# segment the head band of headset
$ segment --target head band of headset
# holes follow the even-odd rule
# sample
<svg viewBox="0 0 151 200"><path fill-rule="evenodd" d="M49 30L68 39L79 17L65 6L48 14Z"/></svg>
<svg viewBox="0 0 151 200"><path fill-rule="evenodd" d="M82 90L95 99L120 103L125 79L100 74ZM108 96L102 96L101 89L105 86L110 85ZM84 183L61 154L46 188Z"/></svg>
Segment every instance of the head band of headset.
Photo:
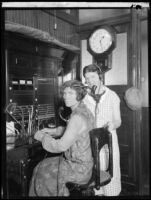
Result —
<svg viewBox="0 0 151 200"><path fill-rule="evenodd" d="M102 71L100 67L95 63L93 65L98 69L99 69L100 74L102 74Z"/></svg>

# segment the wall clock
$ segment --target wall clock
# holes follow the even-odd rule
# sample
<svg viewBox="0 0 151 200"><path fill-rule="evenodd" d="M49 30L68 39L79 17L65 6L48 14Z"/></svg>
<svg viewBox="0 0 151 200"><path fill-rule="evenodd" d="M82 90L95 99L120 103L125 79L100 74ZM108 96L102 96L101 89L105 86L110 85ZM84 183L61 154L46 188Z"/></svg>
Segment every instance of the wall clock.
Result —
<svg viewBox="0 0 151 200"><path fill-rule="evenodd" d="M114 28L106 25L107 26L101 26L94 29L89 36L87 42L87 49L94 59L94 61L100 68L102 72L103 73L111 69L111 57L112 59L111 52L115 49L116 45L116 32Z"/></svg>
<svg viewBox="0 0 151 200"><path fill-rule="evenodd" d="M100 26L92 31L92 32L88 38L87 43L88 50L92 55L96 57L99 56L104 56L110 54L116 46L116 33L114 29L110 26Z"/></svg>

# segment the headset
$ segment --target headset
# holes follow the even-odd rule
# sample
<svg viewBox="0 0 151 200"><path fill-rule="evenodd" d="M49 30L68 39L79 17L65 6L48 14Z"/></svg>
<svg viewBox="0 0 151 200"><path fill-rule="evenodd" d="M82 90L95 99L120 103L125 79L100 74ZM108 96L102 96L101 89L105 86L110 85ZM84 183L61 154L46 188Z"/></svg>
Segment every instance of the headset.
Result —
<svg viewBox="0 0 151 200"><path fill-rule="evenodd" d="M97 70L100 80L102 79L102 75L103 73L100 67L95 63L93 65L100 71L98 72Z"/></svg>

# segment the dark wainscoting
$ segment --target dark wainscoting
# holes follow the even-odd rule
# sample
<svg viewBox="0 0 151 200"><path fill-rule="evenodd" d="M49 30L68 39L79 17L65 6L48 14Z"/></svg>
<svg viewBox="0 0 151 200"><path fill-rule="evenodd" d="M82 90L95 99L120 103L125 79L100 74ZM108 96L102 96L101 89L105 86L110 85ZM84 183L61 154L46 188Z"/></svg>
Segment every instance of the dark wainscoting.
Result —
<svg viewBox="0 0 151 200"><path fill-rule="evenodd" d="M143 180L142 191L143 195L149 195L149 182L150 173L149 162L150 164L149 148L150 144L149 143L150 139L149 141L149 107L143 107L142 110L142 126L141 137L142 157L142 166Z"/></svg>

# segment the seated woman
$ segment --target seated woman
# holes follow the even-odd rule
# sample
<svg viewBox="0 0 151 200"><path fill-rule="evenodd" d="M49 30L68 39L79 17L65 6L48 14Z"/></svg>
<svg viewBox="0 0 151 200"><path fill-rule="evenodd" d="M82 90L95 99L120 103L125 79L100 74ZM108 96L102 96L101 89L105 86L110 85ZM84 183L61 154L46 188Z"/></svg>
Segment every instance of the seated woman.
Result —
<svg viewBox="0 0 151 200"><path fill-rule="evenodd" d="M63 96L66 106L71 108L72 112L71 114L65 130L61 127L54 129L50 129L46 128L35 133L35 139L41 141L43 148L49 152L56 152L54 153L64 152L62 156L47 158L42 161L35 167L32 178L29 192L29 196L69 196L69 192L65 184L70 181L73 182L83 184L87 183L91 177L93 164L93 160L91 150L89 134L89 131L94 128L94 117L86 106L82 101L86 94L86 90L83 84L76 80L68 81L64 83L62 88ZM62 134L62 137L59 139L55 139L54 136L58 136Z"/></svg>

